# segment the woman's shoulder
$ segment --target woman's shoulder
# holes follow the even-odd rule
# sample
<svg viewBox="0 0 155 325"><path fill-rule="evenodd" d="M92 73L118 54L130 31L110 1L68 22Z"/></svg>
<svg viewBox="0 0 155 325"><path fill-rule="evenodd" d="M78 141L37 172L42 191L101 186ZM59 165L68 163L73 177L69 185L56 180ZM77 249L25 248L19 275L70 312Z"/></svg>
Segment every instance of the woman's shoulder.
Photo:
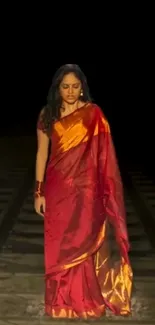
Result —
<svg viewBox="0 0 155 325"><path fill-rule="evenodd" d="M102 123L106 128L106 129L110 131L110 125L107 117L106 116L102 107L96 103L92 103L91 110L92 110L92 114L91 114L93 118L100 120Z"/></svg>
<svg viewBox="0 0 155 325"><path fill-rule="evenodd" d="M41 118L42 118L45 112L46 108L47 107L42 107L39 112L38 117Z"/></svg>
<svg viewBox="0 0 155 325"><path fill-rule="evenodd" d="M106 119L106 116L105 116L103 108L101 107L102 106L94 102L92 102L91 105L91 110L95 113L97 113L101 116L103 116L101 117Z"/></svg>

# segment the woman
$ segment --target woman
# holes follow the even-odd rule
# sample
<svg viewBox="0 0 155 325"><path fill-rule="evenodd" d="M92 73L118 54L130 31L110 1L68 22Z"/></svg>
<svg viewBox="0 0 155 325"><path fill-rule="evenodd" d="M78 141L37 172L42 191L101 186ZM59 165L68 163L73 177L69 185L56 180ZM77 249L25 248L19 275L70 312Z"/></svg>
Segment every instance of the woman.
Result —
<svg viewBox="0 0 155 325"><path fill-rule="evenodd" d="M128 257L129 245L126 223L122 185L108 122L98 105L92 103L89 93L86 77L77 65L68 64L61 67L55 74L52 85L49 91L47 106L41 112L37 124L38 147L36 165L35 210L44 217L45 259L45 311L49 316L61 318L95 318L100 317L106 313L106 309L110 309L115 315L130 315L130 306L132 282L132 271ZM51 150L49 160L48 156L49 142Z"/></svg>

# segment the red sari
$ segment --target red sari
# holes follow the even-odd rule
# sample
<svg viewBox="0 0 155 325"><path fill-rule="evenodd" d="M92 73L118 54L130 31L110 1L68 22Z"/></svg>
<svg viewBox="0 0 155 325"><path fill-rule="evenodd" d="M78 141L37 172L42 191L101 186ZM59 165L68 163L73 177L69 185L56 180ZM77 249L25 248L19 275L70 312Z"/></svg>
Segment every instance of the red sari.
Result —
<svg viewBox="0 0 155 325"><path fill-rule="evenodd" d="M47 168L45 186L46 209L44 223L45 253L45 310L47 314L55 318L91 318L102 317L108 308L116 315L130 315L130 305L132 286L132 271L128 256L129 244L126 223L122 183L114 149L109 125L100 108L96 104L88 103L74 112L54 123L51 136L52 152ZM42 128L40 121L37 128Z"/></svg>

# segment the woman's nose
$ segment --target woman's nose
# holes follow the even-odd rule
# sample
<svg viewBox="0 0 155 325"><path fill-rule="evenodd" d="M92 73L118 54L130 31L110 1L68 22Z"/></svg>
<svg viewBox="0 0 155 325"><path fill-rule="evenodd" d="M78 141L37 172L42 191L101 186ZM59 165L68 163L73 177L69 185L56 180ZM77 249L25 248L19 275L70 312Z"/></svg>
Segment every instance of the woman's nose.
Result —
<svg viewBox="0 0 155 325"><path fill-rule="evenodd" d="M71 85L69 88L69 94L72 94L73 93L73 89Z"/></svg>

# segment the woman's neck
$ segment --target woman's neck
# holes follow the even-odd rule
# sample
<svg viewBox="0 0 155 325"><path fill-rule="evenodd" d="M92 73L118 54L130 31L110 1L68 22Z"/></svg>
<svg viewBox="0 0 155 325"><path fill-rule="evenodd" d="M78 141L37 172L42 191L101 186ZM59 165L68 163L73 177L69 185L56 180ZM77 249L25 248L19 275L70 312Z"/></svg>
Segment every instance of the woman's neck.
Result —
<svg viewBox="0 0 155 325"><path fill-rule="evenodd" d="M62 102L62 107L64 112L68 114L69 113L73 112L75 110L79 107L79 101L77 101L73 104L70 104L66 102Z"/></svg>

